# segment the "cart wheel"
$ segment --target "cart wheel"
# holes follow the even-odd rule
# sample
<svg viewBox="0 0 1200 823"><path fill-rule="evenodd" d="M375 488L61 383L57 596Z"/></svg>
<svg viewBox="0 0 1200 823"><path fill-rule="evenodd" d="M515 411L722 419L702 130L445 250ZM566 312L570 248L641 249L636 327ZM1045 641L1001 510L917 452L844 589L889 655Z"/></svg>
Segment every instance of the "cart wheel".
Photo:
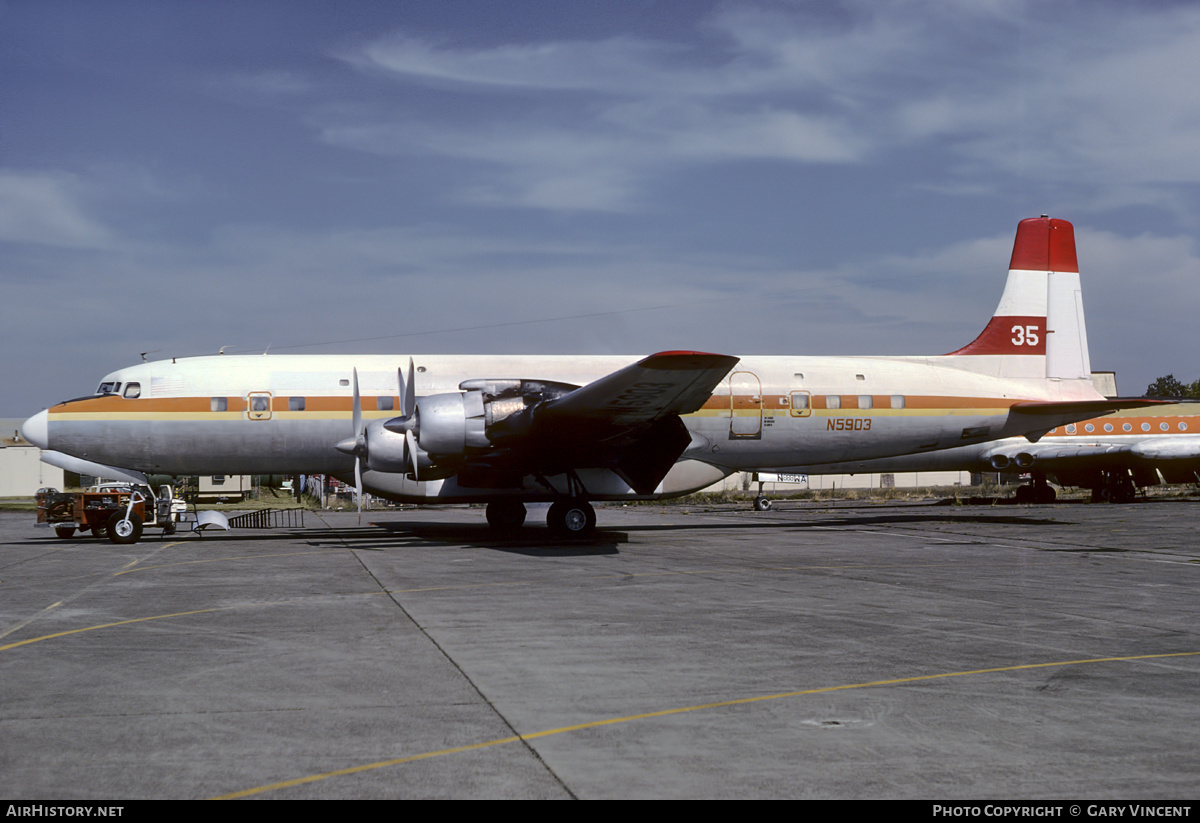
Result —
<svg viewBox="0 0 1200 823"><path fill-rule="evenodd" d="M116 544L130 544L135 543L140 539L143 529L142 521L136 514L130 513L128 520L125 519L121 512L115 512L109 519L107 527L109 539Z"/></svg>
<svg viewBox="0 0 1200 823"><path fill-rule="evenodd" d="M64 539L72 538L76 530L74 526L59 526L54 528L57 537Z"/></svg>

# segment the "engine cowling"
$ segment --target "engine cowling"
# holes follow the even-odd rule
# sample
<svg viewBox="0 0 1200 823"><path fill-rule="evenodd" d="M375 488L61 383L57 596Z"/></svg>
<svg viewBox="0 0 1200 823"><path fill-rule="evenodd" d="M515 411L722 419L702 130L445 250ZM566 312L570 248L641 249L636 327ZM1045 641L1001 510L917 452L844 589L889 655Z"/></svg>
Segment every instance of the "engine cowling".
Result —
<svg viewBox="0 0 1200 823"><path fill-rule="evenodd" d="M412 416L372 422L365 429L367 468L374 471L411 473L415 465L417 476L423 479L446 477L455 474L466 456L495 447L492 436L494 425L516 415L531 413L538 403L564 395L578 387L544 380L465 380L459 391L417 398ZM513 432L507 431L505 435L511 439Z"/></svg>
<svg viewBox="0 0 1200 823"><path fill-rule="evenodd" d="M427 396L417 399L414 430L420 448L432 457L464 455L470 449L485 449L491 446L486 433L485 407L484 396L481 391L467 391Z"/></svg>

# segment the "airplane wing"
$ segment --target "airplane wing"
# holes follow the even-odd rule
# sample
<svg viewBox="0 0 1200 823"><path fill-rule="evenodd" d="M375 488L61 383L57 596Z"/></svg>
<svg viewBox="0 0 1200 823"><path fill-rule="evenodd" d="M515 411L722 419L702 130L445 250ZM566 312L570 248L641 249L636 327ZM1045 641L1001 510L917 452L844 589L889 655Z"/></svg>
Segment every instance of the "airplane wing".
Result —
<svg viewBox="0 0 1200 823"><path fill-rule="evenodd" d="M692 440L679 416L697 411L739 359L731 356L687 351L671 351L655 354L565 394L534 405L495 424L487 433L499 452L481 459L477 464L506 465L521 472L548 475L583 467L607 466L622 476L637 493L651 493Z"/></svg>
<svg viewBox="0 0 1200 823"><path fill-rule="evenodd" d="M601 421L609 428L616 430L648 422L668 414L688 414L699 409L711 395L712 390L739 361L736 357L695 352L673 351L655 354L606 376L548 403L540 413L550 419Z"/></svg>
<svg viewBox="0 0 1200 823"><path fill-rule="evenodd" d="M1137 458L1145 460L1183 460L1200 458L1200 437L1183 437L1176 436L1158 437L1139 441L1130 447L1130 454Z"/></svg>
<svg viewBox="0 0 1200 823"><path fill-rule="evenodd" d="M1106 465L1133 465L1152 461L1200 459L1200 435L1175 435L1126 440L1119 442L1081 440L1073 442L1064 438L1053 438L1037 443L999 446L983 453L980 458L994 468L1003 469L1012 464L1024 469L1035 468L1048 471L1078 469L1092 463Z"/></svg>

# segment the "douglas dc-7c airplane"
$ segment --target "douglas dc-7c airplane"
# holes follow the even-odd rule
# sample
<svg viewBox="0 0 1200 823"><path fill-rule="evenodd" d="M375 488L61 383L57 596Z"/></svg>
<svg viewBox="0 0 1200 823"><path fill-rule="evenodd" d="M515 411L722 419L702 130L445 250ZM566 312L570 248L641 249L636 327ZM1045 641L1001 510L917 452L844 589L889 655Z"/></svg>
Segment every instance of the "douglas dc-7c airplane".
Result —
<svg viewBox="0 0 1200 823"><path fill-rule="evenodd" d="M525 502L551 502L547 524L565 534L587 533L596 525L591 501L671 497L697 491L736 471L875 458L924 452L1022 435L1034 440L1053 428L1140 402L1106 400L1092 386L1072 224L1043 216L1019 223L1005 290L994 316L974 342L948 355L859 357L737 357L688 351L668 351L644 357L413 355L404 370L400 356L308 355L204 356L137 364L104 376L95 395L63 402L28 419L21 429L27 440L48 451L47 461L95 475L115 468L176 475L330 473L380 497L403 502L486 502L489 523L512 528L525 522Z"/></svg>

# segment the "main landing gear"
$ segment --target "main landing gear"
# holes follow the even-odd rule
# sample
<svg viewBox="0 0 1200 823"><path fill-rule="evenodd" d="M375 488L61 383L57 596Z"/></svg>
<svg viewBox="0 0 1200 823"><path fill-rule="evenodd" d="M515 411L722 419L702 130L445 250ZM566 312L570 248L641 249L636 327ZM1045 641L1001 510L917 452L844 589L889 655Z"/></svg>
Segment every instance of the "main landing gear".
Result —
<svg viewBox="0 0 1200 823"><path fill-rule="evenodd" d="M547 514L547 525L556 535L564 537L583 537L594 531L596 524L596 514L592 504L581 498L571 498L557 501L551 505ZM513 530L523 525L526 518L526 510L523 503L513 500L503 500L487 503L486 514L489 525L498 530Z"/></svg>
<svg viewBox="0 0 1200 823"><path fill-rule="evenodd" d="M1123 469L1105 470L1101 473L1102 481L1100 486L1092 489L1091 502L1102 502L1125 503L1133 502L1137 493L1137 488L1128 471Z"/></svg>
<svg viewBox="0 0 1200 823"><path fill-rule="evenodd" d="M495 529L502 530L510 530L519 528L524 524L527 512L523 503L512 500L501 500L488 503L486 509L486 515L489 525Z"/></svg>
<svg viewBox="0 0 1200 823"><path fill-rule="evenodd" d="M586 500L576 499L557 501L551 505L547 514L547 524L552 531L562 536L571 537L580 537L589 534L594 530L596 523L596 516L594 508Z"/></svg>
<svg viewBox="0 0 1200 823"><path fill-rule="evenodd" d="M1032 474L1032 482L1018 487L1015 493L1015 500L1019 503L1029 503L1044 504L1056 502L1056 492L1048 483L1044 474L1038 472Z"/></svg>

